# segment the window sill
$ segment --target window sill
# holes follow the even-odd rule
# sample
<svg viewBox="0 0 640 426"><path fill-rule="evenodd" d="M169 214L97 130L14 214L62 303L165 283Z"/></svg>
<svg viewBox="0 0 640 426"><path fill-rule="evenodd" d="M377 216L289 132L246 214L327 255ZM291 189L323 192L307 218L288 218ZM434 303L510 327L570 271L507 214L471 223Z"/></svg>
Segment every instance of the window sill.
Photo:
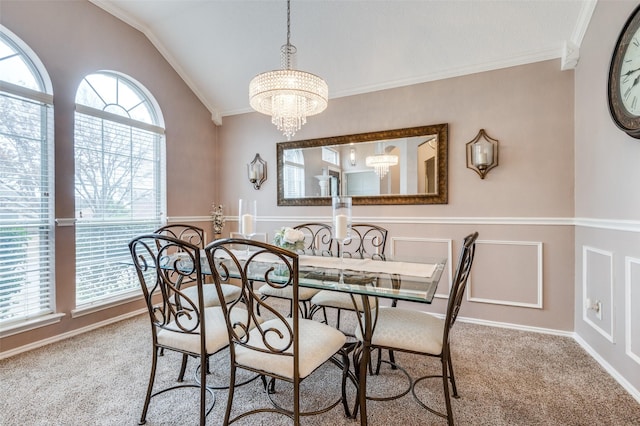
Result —
<svg viewBox="0 0 640 426"><path fill-rule="evenodd" d="M52 314L45 315L35 318L6 326L3 325L0 331L0 337L5 338L17 334L58 323L60 322L65 315L64 313L54 313Z"/></svg>
<svg viewBox="0 0 640 426"><path fill-rule="evenodd" d="M140 291L129 293L90 304L80 306L77 308L71 311L71 318L77 318L117 306L118 306L137 301L142 300L142 295Z"/></svg>

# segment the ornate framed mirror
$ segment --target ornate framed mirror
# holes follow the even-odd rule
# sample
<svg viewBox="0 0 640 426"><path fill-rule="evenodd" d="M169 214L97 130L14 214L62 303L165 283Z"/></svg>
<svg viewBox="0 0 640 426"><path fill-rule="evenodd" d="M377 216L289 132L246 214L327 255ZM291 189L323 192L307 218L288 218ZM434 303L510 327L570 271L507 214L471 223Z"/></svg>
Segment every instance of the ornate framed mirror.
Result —
<svg viewBox="0 0 640 426"><path fill-rule="evenodd" d="M277 143L277 194L279 206L311 206L330 205L332 195L350 195L355 205L410 204L446 204L448 200L448 123L425 126L297 141Z"/></svg>

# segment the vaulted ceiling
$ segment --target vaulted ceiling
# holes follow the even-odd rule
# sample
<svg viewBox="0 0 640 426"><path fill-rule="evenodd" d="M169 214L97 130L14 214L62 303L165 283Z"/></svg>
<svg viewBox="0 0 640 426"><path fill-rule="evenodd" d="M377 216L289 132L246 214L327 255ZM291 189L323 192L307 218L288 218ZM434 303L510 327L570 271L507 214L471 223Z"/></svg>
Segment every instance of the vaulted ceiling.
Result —
<svg viewBox="0 0 640 426"><path fill-rule="evenodd" d="M560 58L559 67L572 68L578 59L579 47L596 4L595 0L315 0L291 0L291 43L297 47L297 68L319 75L328 82L330 99L556 58ZM251 111L248 100L248 84L258 73L280 68L280 46L287 42L286 0L89 0L96 5L143 32L166 58L211 112L217 124L225 116Z"/></svg>

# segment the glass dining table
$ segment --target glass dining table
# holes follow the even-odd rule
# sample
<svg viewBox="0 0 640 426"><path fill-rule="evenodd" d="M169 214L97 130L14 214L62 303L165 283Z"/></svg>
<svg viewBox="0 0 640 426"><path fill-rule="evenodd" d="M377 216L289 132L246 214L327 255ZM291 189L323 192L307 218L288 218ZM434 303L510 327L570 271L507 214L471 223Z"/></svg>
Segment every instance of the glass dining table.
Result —
<svg viewBox="0 0 640 426"><path fill-rule="evenodd" d="M358 324L362 338L357 349L360 356L354 366L358 389L367 389L367 370L370 360L370 346L375 324L375 306L371 306L371 300L376 306L379 298L400 301L406 301L431 304L446 264L446 259L434 258L412 259L406 258L364 259L321 256L299 255L299 286L323 290L336 291L351 294L354 305L358 296L362 301L362 314ZM264 281L266 271L273 269L269 276L269 280L277 280L278 268L267 254L262 262L253 263L248 276L256 282ZM367 425L366 393L359 390L354 415L360 410L360 425ZM202 273L211 273L205 260ZM243 256L243 252L239 250L235 255ZM289 277L283 276L285 282Z"/></svg>

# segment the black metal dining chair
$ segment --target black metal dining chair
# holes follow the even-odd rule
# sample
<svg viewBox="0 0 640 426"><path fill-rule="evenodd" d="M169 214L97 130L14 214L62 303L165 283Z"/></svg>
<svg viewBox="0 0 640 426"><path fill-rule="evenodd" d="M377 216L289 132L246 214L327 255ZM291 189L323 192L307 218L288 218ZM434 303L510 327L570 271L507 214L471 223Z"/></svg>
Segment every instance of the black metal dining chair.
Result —
<svg viewBox="0 0 640 426"><path fill-rule="evenodd" d="M205 234L203 228L187 224L178 223L167 225L157 229L153 233L172 237L179 240L184 241L203 249L205 244ZM199 296L197 287L194 280L189 280L188 277L182 277L180 284L181 293L188 297L193 301L197 301ZM204 285L202 289L202 294L204 298L204 306L208 307L221 305L216 288L211 285ZM240 294L240 290L238 286L232 284L223 286L224 301L236 300ZM188 358L185 354L178 378L179 382L183 380L187 365ZM162 241L158 239L157 244L162 244ZM206 284L205 276L202 282ZM161 350L161 356L165 351ZM208 365L206 370L209 371Z"/></svg>
<svg viewBox="0 0 640 426"><path fill-rule="evenodd" d="M136 237L128 244L135 269L140 283L151 325L152 361L147 391L139 424L145 424L151 399L158 395L180 388L194 387L199 389L199 422L202 426L216 401L211 387L207 385L207 359L227 347L229 343L222 306L206 307L204 303L204 293L203 272L200 259L203 250L198 246L171 236L156 234L149 234ZM163 388L158 390L154 388L159 355L161 350L173 351L181 354L199 359L199 364L194 382L182 383L183 370L181 373L180 384ZM186 294L182 287L183 280L190 282L197 297ZM222 288L211 285L223 299ZM246 316L239 307L234 313L240 316ZM208 394L210 402L206 403Z"/></svg>
<svg viewBox="0 0 640 426"><path fill-rule="evenodd" d="M299 289L298 254L266 243L241 239L227 239L211 242L205 249L215 284L218 288L232 278L240 281L242 292L241 300L245 301L247 311L237 300L222 306L230 345L229 350L231 365L229 395L223 424L227 425L244 417L260 413L273 412L290 417L299 426L300 416L320 414L332 409L342 401L346 414L348 411L344 381L342 388L342 395L324 407L312 411L300 412L300 383L327 361L331 361L345 371L349 362L343 348L346 341L344 334L334 328L322 323L303 318L295 311L292 317L283 317L278 308L254 289L253 282L262 282L264 286L280 289L290 287L294 306L299 303ZM270 378L266 394L271 402L270 406L254 409L237 414L232 418L236 388L233 384L238 370L247 370ZM275 380L290 383L293 388L292 402L286 407L275 399ZM246 259L238 258L233 249L236 244L246 244L249 248ZM259 307L262 317L269 318L262 324L257 323ZM234 315L239 308L243 316ZM335 358L339 353L341 360Z"/></svg>
<svg viewBox="0 0 640 426"><path fill-rule="evenodd" d="M457 390L451 357L450 334L457 317L472 267L478 233L474 232L464 238L448 300L446 314L443 318L421 311L396 307L380 307L372 314L375 324L369 349L378 348L428 356L438 358L441 363L441 375L426 375L414 380L404 369L396 365L409 379L409 386L405 391L391 397L368 397L368 399L382 401L399 398L411 391L418 404L430 412L446 419L449 425L454 425L453 412L450 397L458 398ZM442 378L446 411L446 415L426 405L416 394L416 385L427 378ZM358 327L355 332L356 338L362 342L363 331ZM379 358L377 372L379 372L380 362L391 364L391 361L383 361ZM451 393L448 389L451 382Z"/></svg>
<svg viewBox="0 0 640 426"><path fill-rule="evenodd" d="M343 253L337 253L342 256L352 258L367 258L385 260L385 252L388 230L377 225L361 223L356 223L351 225L351 238L344 244ZM310 317L314 316L319 310L323 311L325 323L327 320L326 308L332 308L337 310L336 317L336 328L340 329L341 315L341 310L352 311L362 311L363 305L361 297L352 298L351 294L328 290L320 290L311 300ZM374 306L374 298L370 298L370 306Z"/></svg>

